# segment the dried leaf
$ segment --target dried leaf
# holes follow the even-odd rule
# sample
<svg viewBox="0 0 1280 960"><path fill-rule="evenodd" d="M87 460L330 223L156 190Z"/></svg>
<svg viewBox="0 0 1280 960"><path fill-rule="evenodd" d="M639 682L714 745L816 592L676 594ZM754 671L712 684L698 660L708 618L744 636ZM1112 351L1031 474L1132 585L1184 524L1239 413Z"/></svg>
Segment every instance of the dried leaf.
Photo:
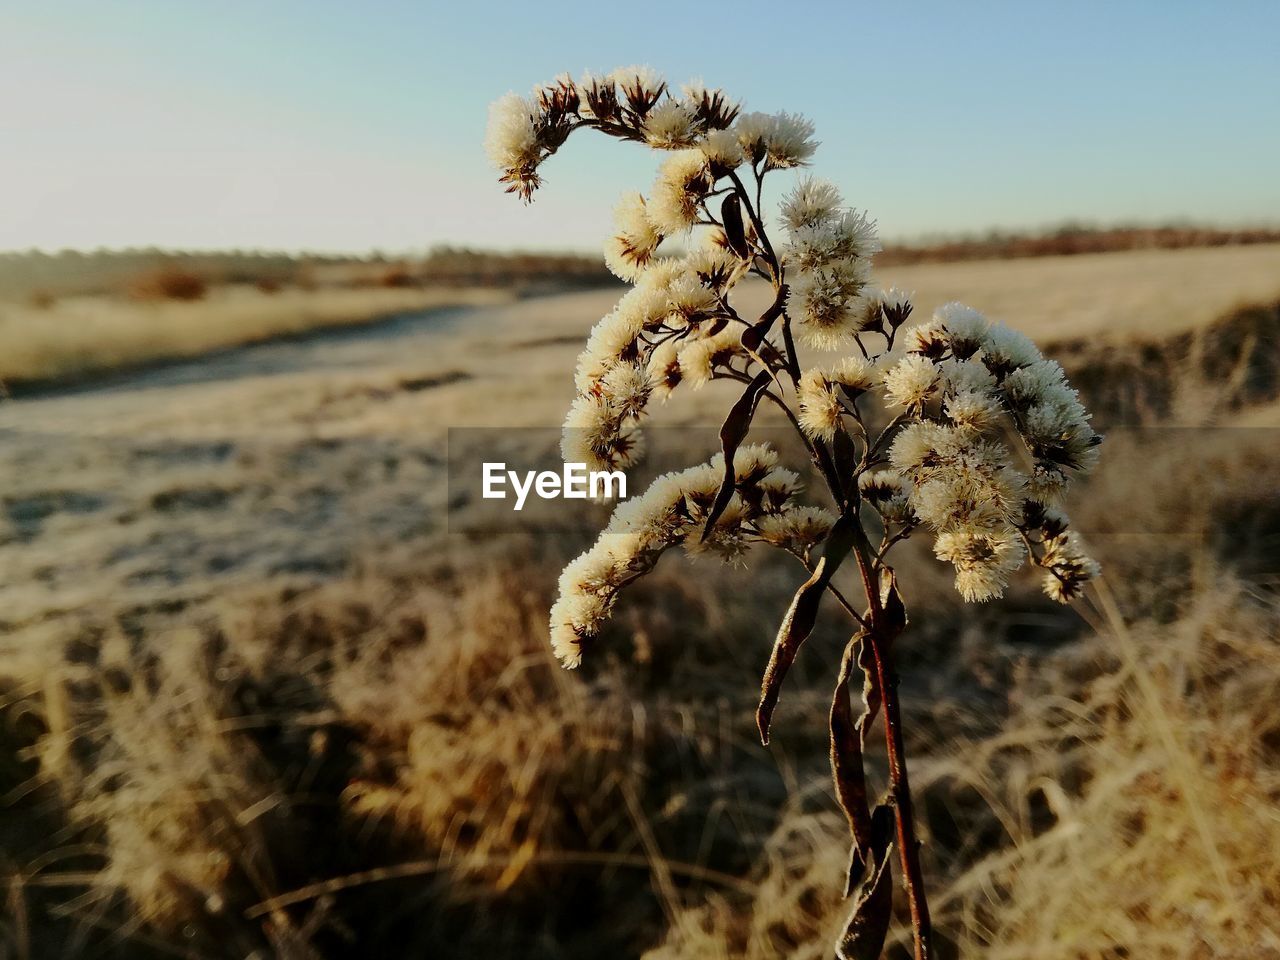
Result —
<svg viewBox="0 0 1280 960"><path fill-rule="evenodd" d="M883 567L880 576L880 592L881 614L879 625L879 644L881 655L888 656L896 639L904 630L908 622L905 606L897 588L895 571L888 567ZM863 702L864 710L857 723L862 745L866 746L870 731L881 704L881 695L876 681L877 676L871 637L863 635L859 647L857 662L864 672Z"/></svg>
<svg viewBox="0 0 1280 960"><path fill-rule="evenodd" d="M849 486L856 481L856 471L858 460L856 448L853 440L844 429L836 429L833 445L833 459L837 477L844 486L839 492L843 498L849 491Z"/></svg>
<svg viewBox="0 0 1280 960"><path fill-rule="evenodd" d="M853 546L856 521L843 515L833 526L823 547L823 554L815 566L812 576L798 589L780 626L771 655L762 680L761 697L757 712L757 722L763 744L768 744L771 719L779 697L782 683L800 648L814 627L822 595L834 574Z"/></svg>
<svg viewBox="0 0 1280 960"><path fill-rule="evenodd" d="M837 957L841 960L880 960L892 915L892 885L889 861L887 856L862 886L836 949Z"/></svg>
<svg viewBox="0 0 1280 960"><path fill-rule="evenodd" d="M754 324L745 330L741 338L742 345L750 352L758 349L774 323L784 312L790 288L784 283L778 290L772 303Z"/></svg>
<svg viewBox="0 0 1280 960"><path fill-rule="evenodd" d="M896 575L892 568L886 566L881 569L881 605L883 617L882 635L887 644L891 644L904 630L908 622L906 609L897 587Z"/></svg>
<svg viewBox="0 0 1280 960"><path fill-rule="evenodd" d="M736 479L734 463L736 451L749 432L750 426L761 392L771 380L771 374L767 371L760 371L730 410L720 430L720 436L724 461L724 478L708 513L701 538L705 542L710 535L716 522L728 505L734 492Z"/></svg>
<svg viewBox="0 0 1280 960"><path fill-rule="evenodd" d="M836 946L836 956L842 960L880 960L892 915L892 895L891 865L893 825L892 809L886 804L880 804L872 815L872 847L869 853L870 872L857 891L854 904L842 935Z"/></svg>
<svg viewBox="0 0 1280 960"><path fill-rule="evenodd" d="M844 896L849 896L855 883L860 879L867 858L871 851L871 823L862 753L862 744L854 718L848 688L855 660L855 649L860 639L856 636L846 644L830 712L830 759L837 799L850 827L851 841L851 858Z"/></svg>
<svg viewBox="0 0 1280 960"><path fill-rule="evenodd" d="M761 697L757 712L757 723L763 744L768 744L771 718L779 696L781 685L794 660L799 648L812 630L826 582L825 575L826 557L819 560L811 577L797 590L780 626L770 658L763 677Z"/></svg>
<svg viewBox="0 0 1280 960"><path fill-rule="evenodd" d="M862 851L856 844L851 844L848 863L845 876L845 884L842 896L847 899L852 893L862 878L866 868L867 860Z"/></svg>
<svg viewBox="0 0 1280 960"><path fill-rule="evenodd" d="M833 576L839 566L849 554L853 548L859 528L857 520L850 516L841 515L831 529L823 546L823 556L828 559L828 580Z"/></svg>
<svg viewBox="0 0 1280 960"><path fill-rule="evenodd" d="M721 219L729 246L735 255L742 260L750 259L750 250L746 237L740 201L737 193L729 193L721 205Z"/></svg>
<svg viewBox="0 0 1280 960"><path fill-rule="evenodd" d="M764 368L770 370L775 383L783 390L782 384L774 369L775 364L785 365L775 348L766 342L765 338L773 324L784 312L789 289L784 283L778 290L773 303L761 316L754 325L747 327L740 336L740 343L747 354Z"/></svg>
<svg viewBox="0 0 1280 960"><path fill-rule="evenodd" d="M870 730L880 707L881 699L870 636L864 633L860 638L857 656L857 663L864 673L863 694L863 711L857 722L861 744L865 749L868 739Z"/></svg>

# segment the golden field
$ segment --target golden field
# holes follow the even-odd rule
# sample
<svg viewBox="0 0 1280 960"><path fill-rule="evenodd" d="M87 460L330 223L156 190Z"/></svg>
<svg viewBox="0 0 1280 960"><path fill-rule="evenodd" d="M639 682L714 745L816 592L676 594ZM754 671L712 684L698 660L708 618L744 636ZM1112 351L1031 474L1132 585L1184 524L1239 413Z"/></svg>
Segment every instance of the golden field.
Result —
<svg viewBox="0 0 1280 960"><path fill-rule="evenodd" d="M363 288L287 289L268 294L248 284L216 287L208 297L191 302L163 300L140 302L104 296L69 297L47 306L0 303L0 382L48 382L110 372L122 368L200 356L213 351L342 326L352 326L437 307L500 302L508 297L497 291L367 287Z"/></svg>
<svg viewBox="0 0 1280 960"><path fill-rule="evenodd" d="M616 289L530 298L386 289L333 293L226 291L187 305L68 299L46 310L0 307L0 376L47 380L179 356L185 360L0 403L0 880L0 956L707 958L824 957L845 916L837 892L847 831L832 796L825 744L829 690L844 639L832 626L814 635L787 683L775 743L761 748L753 726L759 676L798 570L763 554L751 558L750 590L741 572L673 556L625 598L598 654L575 673L560 671L547 649L545 618L559 567L591 539L602 510L551 531L512 523L504 535L469 535L464 520L477 505L447 483L451 440L484 441L448 428L496 428L519 457L524 428L556 427L572 394L573 357ZM1101 470L1077 492L1073 514L1107 569L1100 593L1076 609L1056 607L1024 581L1001 606L963 606L927 550L913 550L900 566L913 614L900 654L913 769L941 957L1074 960L1280 958L1280 485L1280 245L889 267L879 279L915 291L919 310L958 298L1033 335L1065 363L1109 437ZM658 425L713 427L732 393L712 386L668 402ZM687 433L689 463L711 453L702 433Z"/></svg>

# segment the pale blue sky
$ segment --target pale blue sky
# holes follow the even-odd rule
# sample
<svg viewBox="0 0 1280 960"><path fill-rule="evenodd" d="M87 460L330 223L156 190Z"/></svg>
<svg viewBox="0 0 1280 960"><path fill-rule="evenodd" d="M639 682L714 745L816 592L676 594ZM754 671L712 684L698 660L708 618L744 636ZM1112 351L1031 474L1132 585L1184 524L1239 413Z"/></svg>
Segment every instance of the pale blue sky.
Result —
<svg viewBox="0 0 1280 960"><path fill-rule="evenodd" d="M444 241L496 247L592 248L606 229L613 200L623 188L647 187L659 157L636 146L578 138L544 168L548 182L530 209L500 192L481 149L488 102L511 89L523 91L557 73L648 62L676 82L699 76L761 110L799 110L814 119L822 142L814 169L840 183L851 203L870 209L890 238L1062 222L1190 219L1228 224L1280 222L1280 2L1236 2L767 3L517 4L326 0L0 0L0 248L144 245L352 250L419 248Z"/></svg>

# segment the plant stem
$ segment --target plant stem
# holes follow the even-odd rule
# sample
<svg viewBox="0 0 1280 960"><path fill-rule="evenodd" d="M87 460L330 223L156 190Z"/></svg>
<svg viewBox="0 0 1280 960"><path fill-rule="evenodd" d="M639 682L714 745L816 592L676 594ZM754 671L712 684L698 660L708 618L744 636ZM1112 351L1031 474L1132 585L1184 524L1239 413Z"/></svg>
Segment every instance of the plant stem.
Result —
<svg viewBox="0 0 1280 960"><path fill-rule="evenodd" d="M762 244L769 264L772 269L775 283L782 283L780 263L765 230L761 217L752 202L751 197L741 179L735 171L730 171L727 175L735 187Z"/></svg>
<svg viewBox="0 0 1280 960"><path fill-rule="evenodd" d="M859 617L844 598L836 593L837 599L865 629L883 706L890 789L899 851L912 922L915 960L932 960L932 930L920 859L920 844L915 834L913 805L907 770L898 692L898 679L891 662L890 640L878 582L884 550L874 553L858 513L860 503L856 490L846 499L834 463L824 444L809 439L782 399L764 392L783 409L811 453L841 511L855 520L855 553L868 602L869 618ZM744 184L735 172L728 174L764 248L778 302L782 303L784 278L781 263L771 244L758 209L762 175L756 172L757 199L754 205ZM781 316L786 368L796 384L800 376L797 353L790 327L790 319L784 309ZM901 415L888 425L875 442L867 445L859 472L872 461L876 449L890 437L905 415Z"/></svg>
<svg viewBox="0 0 1280 960"><path fill-rule="evenodd" d="M859 523L855 551L871 615L867 638L871 648L877 684L883 705L891 800L893 804L898 845L912 921L915 960L930 960L932 953L932 931L920 860L920 844L915 835L913 803L910 789L898 696L898 678L890 660L891 652L884 643L884 613L874 569L868 555L869 546Z"/></svg>

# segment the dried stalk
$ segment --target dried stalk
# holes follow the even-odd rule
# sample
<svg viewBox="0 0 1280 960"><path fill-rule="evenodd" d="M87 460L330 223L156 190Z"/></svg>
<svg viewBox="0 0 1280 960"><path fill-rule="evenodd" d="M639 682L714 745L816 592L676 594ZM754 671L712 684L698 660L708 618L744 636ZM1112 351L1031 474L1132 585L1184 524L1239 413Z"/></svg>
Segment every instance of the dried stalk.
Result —
<svg viewBox="0 0 1280 960"><path fill-rule="evenodd" d="M659 478L647 493L619 509L597 543L565 569L550 624L552 644L566 666L575 666L609 614L620 590L650 569L674 545L735 558L752 543L769 543L793 553L808 570L783 619L762 681L757 721L765 744L786 675L816 624L823 595L831 594L859 628L845 650L830 710L830 755L836 797L850 825L851 855L845 890L852 909L836 951L843 960L872 960L881 954L891 919L893 845L909 903L916 960L930 958L932 931L914 817L893 648L908 619L887 554L919 528L933 529L935 555L955 565L957 590L970 602L1000 596L1010 574L1028 559L1046 570L1045 592L1065 603L1098 572L1056 506L1072 473L1091 466L1098 438L1057 364L1045 360L1026 338L959 304L947 304L928 322L905 329L913 304L900 291L871 292L868 266L878 244L867 217L841 207L834 186L802 181L783 206L790 247L774 247L762 208L767 173L806 164L815 147L812 125L793 115L744 114L720 92L697 87L679 97L645 68L629 68L604 77L562 78L525 99L512 95L495 105L488 147L509 189L528 200L542 182L537 168L579 128L672 151L649 198L630 194L618 208L618 232L605 244L606 263L637 289L598 325L578 365L578 398L569 412L562 450L566 458L617 469L634 462L635 428L652 393L668 393L685 380L734 380L744 388L720 429L721 459ZM829 495L835 513L795 504L796 480L766 447L746 445L761 400L780 410L801 440ZM871 808L862 747L882 706L887 760L888 798ZM742 317L729 299L736 281L756 275L772 285L773 301L754 322ZM712 244L678 262L655 256L667 236L708 229ZM833 580L852 554L867 598L860 615ZM873 438L858 401L875 391L895 413ZM837 367L801 366L796 334L812 347L847 351ZM848 690L855 666L863 671L863 712L855 719ZM873 546L863 508L884 526L878 546ZM1009 442L1021 442L1033 470L1022 473ZM884 347L874 352L864 339L878 336ZM751 169L753 190L738 169Z"/></svg>

